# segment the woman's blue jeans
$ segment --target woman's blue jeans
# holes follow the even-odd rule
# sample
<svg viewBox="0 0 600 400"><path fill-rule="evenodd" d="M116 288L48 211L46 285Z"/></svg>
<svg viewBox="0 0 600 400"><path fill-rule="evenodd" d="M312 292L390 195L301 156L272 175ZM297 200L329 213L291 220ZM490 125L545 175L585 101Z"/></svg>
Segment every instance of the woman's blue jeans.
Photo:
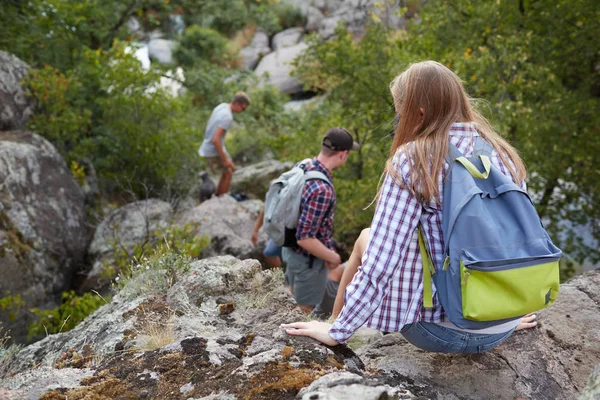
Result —
<svg viewBox="0 0 600 400"><path fill-rule="evenodd" d="M498 334L479 334L464 332L448 328L433 323L421 322L413 324L405 325L401 331L402 335L412 344L421 349L431 352L468 354L471 353L482 353L490 350L505 341L515 330Z"/></svg>

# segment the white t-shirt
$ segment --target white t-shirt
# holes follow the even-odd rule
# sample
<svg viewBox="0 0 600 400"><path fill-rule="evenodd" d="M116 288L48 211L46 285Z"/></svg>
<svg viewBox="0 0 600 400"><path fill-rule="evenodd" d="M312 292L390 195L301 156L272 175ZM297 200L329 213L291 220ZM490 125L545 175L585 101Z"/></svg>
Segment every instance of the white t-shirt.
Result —
<svg viewBox="0 0 600 400"><path fill-rule="evenodd" d="M219 127L227 131L233 121L233 115L228 103L221 103L214 109L206 126L204 139L201 146L198 151L198 154L203 157L217 157L218 154L212 141L216 131ZM224 142L224 134L221 139L221 146L226 153Z"/></svg>

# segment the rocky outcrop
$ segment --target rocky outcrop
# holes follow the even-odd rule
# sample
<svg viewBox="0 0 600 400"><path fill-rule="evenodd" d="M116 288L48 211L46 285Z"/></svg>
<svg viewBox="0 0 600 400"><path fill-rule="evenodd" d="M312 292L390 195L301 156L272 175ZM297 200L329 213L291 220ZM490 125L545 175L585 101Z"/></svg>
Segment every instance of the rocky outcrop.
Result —
<svg viewBox="0 0 600 400"><path fill-rule="evenodd" d="M267 160L259 163L238 169L234 173L232 178L231 187L231 192L244 192L263 200L271 181L284 172L292 168L293 163L289 162L281 162L277 160Z"/></svg>
<svg viewBox="0 0 600 400"><path fill-rule="evenodd" d="M283 274L279 271L262 271L259 262L223 256L193 262L188 272L165 292L128 298L128 286L140 284L134 279L111 302L98 310L72 331L51 336L26 348L9 362L9 373L0 385L0 394L9 399L41 398L48 399L111 397L111 392L135 398L193 398L242 399L251 398L372 400L386 398L460 399L574 399L597 391L597 372L588 380L588 376L600 357L600 307L598 301L600 290L600 271L580 276L563 285L556 303L540 314L541 327L515 334L506 342L488 353L469 355L434 354L421 351L406 342L400 334L372 335L364 343L354 342L354 351L347 346L325 347L307 338L289 337L279 327L280 323L304 318L283 286Z"/></svg>
<svg viewBox="0 0 600 400"><path fill-rule="evenodd" d="M305 0L287 0L287 2L294 5L300 9L306 17L307 21L305 27L307 31L318 31L319 36L324 39L328 39L332 37L339 22L346 26L351 33L358 37L364 33L365 26L374 18L388 27L394 29L405 27L406 23L405 18L397 15L403 2L394 1L394 2L374 0L315 0L309 2Z"/></svg>
<svg viewBox="0 0 600 400"><path fill-rule="evenodd" d="M241 261L229 256L193 262L189 272L163 295L130 299L118 294L110 304L102 307L72 331L51 336L24 349L10 364L11 376L1 381L0 390L5 399L85 398L115 398L114 394L134 398L201 398L212 393L227 392L234 398L293 397L298 390L324 374L346 368L357 371L363 366L351 353L337 353L308 339L293 341L277 327L284 320L294 320L303 317L291 304L290 296L283 286L282 273L275 271L261 272L260 264L253 260ZM56 382L62 375L64 384Z"/></svg>
<svg viewBox="0 0 600 400"><path fill-rule="evenodd" d="M541 326L533 331L517 332L504 344L487 353L468 356L435 354L418 351L397 334L385 336L380 340L362 348L356 352L370 369L397 373L435 389L440 397L453 395L461 399L513 399L520 397L531 399L575 399L584 388L590 372L600 359L600 271L576 277L561 287L557 301L550 307L540 313Z"/></svg>
<svg viewBox="0 0 600 400"><path fill-rule="evenodd" d="M319 29L321 22L325 17L321 10L312 6L307 9L307 21L305 27L307 31L311 32L316 31Z"/></svg>
<svg viewBox="0 0 600 400"><path fill-rule="evenodd" d="M261 57L271 52L271 48L269 46L269 38L266 33L258 31L260 32L256 32L249 46L245 47L239 52L243 59L244 67L247 69L254 69Z"/></svg>
<svg viewBox="0 0 600 400"><path fill-rule="evenodd" d="M148 42L148 50L149 58L158 62L163 65L173 65L173 50L175 46L175 41L159 38L154 38Z"/></svg>
<svg viewBox="0 0 600 400"><path fill-rule="evenodd" d="M272 40L273 50L277 50L284 47L288 47L293 46L299 43L303 36L304 32L304 28L290 28L276 34Z"/></svg>
<svg viewBox="0 0 600 400"><path fill-rule="evenodd" d="M151 243L154 239L153 233L170 225L173 213L170 203L155 199L133 202L112 211L100 224L96 230L89 249L89 256L93 263L92 268L88 273L86 279L82 285L82 290L98 289L104 287L118 272L115 260L116 253L125 251L129 254L133 254L134 247L146 243Z"/></svg>
<svg viewBox="0 0 600 400"><path fill-rule="evenodd" d="M211 239L211 243L203 252L203 256L224 255L231 255L241 258L261 258L261 249L254 246L251 241L251 237L256 220L262 208L262 201L254 200L239 202L227 195L218 197L214 197L191 209L182 212L177 223L181 225L192 223L199 225L199 234L205 234Z"/></svg>
<svg viewBox="0 0 600 400"><path fill-rule="evenodd" d="M293 68L292 63L308 46L304 43L300 43L293 46L280 48L278 51L271 53L262 58L255 71L257 76L266 78L266 82L279 88L280 92L290 94L297 93L302 91L302 84L298 82L297 78L290 75Z"/></svg>
<svg viewBox="0 0 600 400"><path fill-rule="evenodd" d="M30 68L27 64L12 54L0 50L0 131L21 129L24 128L26 122L33 113L33 105L31 100L26 97L24 89L21 85L21 81L27 74Z"/></svg>
<svg viewBox="0 0 600 400"><path fill-rule="evenodd" d="M73 178L64 160L50 143L34 133L22 131L0 132L0 277L0 296L20 294L29 307L52 305L59 294L69 286L73 272L82 265L88 241L83 193ZM28 321L24 315L11 322L4 313L0 313L0 320L11 329L13 338L24 342Z"/></svg>

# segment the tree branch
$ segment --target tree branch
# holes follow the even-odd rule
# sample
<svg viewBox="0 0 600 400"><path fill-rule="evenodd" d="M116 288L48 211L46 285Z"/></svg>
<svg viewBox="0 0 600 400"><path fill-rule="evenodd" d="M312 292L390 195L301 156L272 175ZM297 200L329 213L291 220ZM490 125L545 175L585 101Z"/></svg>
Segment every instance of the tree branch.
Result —
<svg viewBox="0 0 600 400"><path fill-rule="evenodd" d="M131 14L132 10L138 6L140 0L133 0L121 15L121 16L115 25L110 29L108 34L104 41L104 45L110 48L111 45L118 31L121 27L127 20Z"/></svg>

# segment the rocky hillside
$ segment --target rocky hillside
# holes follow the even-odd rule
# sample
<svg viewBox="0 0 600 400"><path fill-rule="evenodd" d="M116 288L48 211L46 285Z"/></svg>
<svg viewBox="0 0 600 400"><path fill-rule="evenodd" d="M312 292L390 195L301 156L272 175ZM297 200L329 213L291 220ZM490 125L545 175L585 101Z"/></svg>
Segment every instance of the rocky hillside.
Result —
<svg viewBox="0 0 600 400"><path fill-rule="evenodd" d="M72 331L50 336L22 350L17 356L5 357L0 365L4 379L0 385L0 398L7 399L222 399L407 399L411 398L446 399L574 399L582 395L590 374L600 359L600 271L588 273L562 285L558 300L551 308L540 313L540 326L534 330L517 333L507 342L489 353L464 356L425 353L408 344L400 334L383 335L368 329L359 331L348 345L329 348L306 338L290 338L279 328L279 324L304 318L283 286L281 271L262 271L258 261L223 256L193 262L189 271L166 291L154 292L147 286L155 278L142 275L128 283L112 301L98 310ZM590 390L581 398L593 399L598 397L597 376L590 380Z"/></svg>

